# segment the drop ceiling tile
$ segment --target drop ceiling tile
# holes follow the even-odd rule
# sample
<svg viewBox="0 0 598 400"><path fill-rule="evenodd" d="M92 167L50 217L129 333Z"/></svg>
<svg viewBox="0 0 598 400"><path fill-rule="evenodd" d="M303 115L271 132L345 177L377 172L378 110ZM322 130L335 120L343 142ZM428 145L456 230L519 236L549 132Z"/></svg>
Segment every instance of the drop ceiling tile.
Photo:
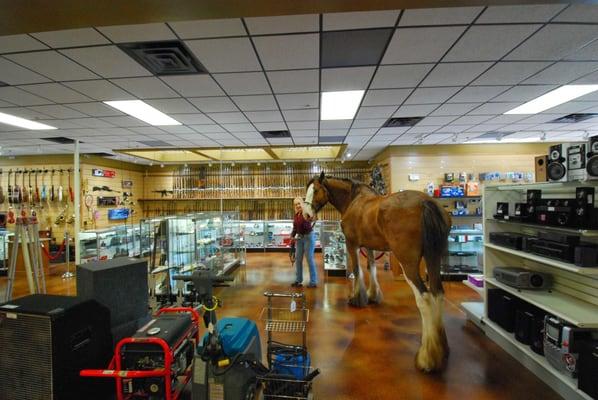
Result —
<svg viewBox="0 0 598 400"><path fill-rule="evenodd" d="M314 131L314 129L317 133L318 127L318 121L299 121L291 122L287 121L287 125L289 129L294 130L309 130Z"/></svg>
<svg viewBox="0 0 598 400"><path fill-rule="evenodd" d="M476 85L506 85L504 84L514 85L518 84L525 79L542 70L551 64L547 62L498 62L473 82Z"/></svg>
<svg viewBox="0 0 598 400"><path fill-rule="evenodd" d="M378 89L376 90L368 90L363 100L362 105L365 106L393 105L398 105L402 104L409 95L413 89L390 89L384 90Z"/></svg>
<svg viewBox="0 0 598 400"><path fill-rule="evenodd" d="M578 101L572 101L565 103L550 109L550 113L559 114L565 114L576 113L584 111L594 107L598 105L596 102Z"/></svg>
<svg viewBox="0 0 598 400"><path fill-rule="evenodd" d="M224 112L222 113L208 113L208 116L216 122L219 123L243 123L248 122L244 115L240 112Z"/></svg>
<svg viewBox="0 0 598 400"><path fill-rule="evenodd" d="M222 133L226 133L226 132L221 126L212 124L214 125L195 125L189 126L194 130L199 133L206 134Z"/></svg>
<svg viewBox="0 0 598 400"><path fill-rule="evenodd" d="M470 86L465 88L449 100L449 103L452 103L485 102L489 100L510 88L510 86Z"/></svg>
<svg viewBox="0 0 598 400"><path fill-rule="evenodd" d="M182 114L172 115L176 120L186 125L192 125L211 124L214 122L205 115L197 112L190 114Z"/></svg>
<svg viewBox="0 0 598 400"><path fill-rule="evenodd" d="M393 27L398 17L400 10L384 10L382 11L343 12L341 13L331 13L323 14L323 31L336 30L363 29L368 28Z"/></svg>
<svg viewBox="0 0 598 400"><path fill-rule="evenodd" d="M39 84L23 86L22 89L34 94L38 95L58 103L69 103L90 101L91 99L75 91L57 83L47 83L43 84Z"/></svg>
<svg viewBox="0 0 598 400"><path fill-rule="evenodd" d="M19 34L15 35L0 36L0 53L20 52L38 50L47 49L48 47L34 38L28 35L24 34Z"/></svg>
<svg viewBox="0 0 598 400"><path fill-rule="evenodd" d="M461 103L451 104L447 103L442 105L429 114L432 116L459 116L467 113L481 104L479 103Z"/></svg>
<svg viewBox="0 0 598 400"><path fill-rule="evenodd" d="M248 123L241 123L239 124L222 124L221 126L230 132L236 133L237 132L242 132L246 133L257 132L252 124Z"/></svg>
<svg viewBox="0 0 598 400"><path fill-rule="evenodd" d="M151 136L158 136L163 135L163 131L161 129L154 127L133 127L128 130L144 135Z"/></svg>
<svg viewBox="0 0 598 400"><path fill-rule="evenodd" d="M123 115L121 112L100 102L90 102L86 103L77 103L67 104L66 106L72 109L76 110L89 116L96 117L114 116Z"/></svg>
<svg viewBox="0 0 598 400"><path fill-rule="evenodd" d="M438 132L447 133L459 133L464 132L468 129L472 127L474 125L447 125L438 130Z"/></svg>
<svg viewBox="0 0 598 400"><path fill-rule="evenodd" d="M593 42L576 51L572 53L565 58L568 60L598 60L598 40L594 40Z"/></svg>
<svg viewBox="0 0 598 400"><path fill-rule="evenodd" d="M441 88L419 88L413 91L410 97L406 100L405 104L434 104L443 103L461 89L461 87L445 87Z"/></svg>
<svg viewBox="0 0 598 400"><path fill-rule="evenodd" d="M524 115L499 115L497 116L492 118L484 122L487 124L511 124L522 120L526 118L526 116Z"/></svg>
<svg viewBox="0 0 598 400"><path fill-rule="evenodd" d="M429 116L424 118L424 119L417 123L418 126L442 126L450 123L456 119L456 117L454 116Z"/></svg>
<svg viewBox="0 0 598 400"><path fill-rule="evenodd" d="M298 129L294 129L290 131L293 138L316 138L317 140L318 133L317 129L313 130L313 129L304 130Z"/></svg>
<svg viewBox="0 0 598 400"><path fill-rule="evenodd" d="M132 95L106 80L91 80L87 81L64 82L64 85L81 93L93 99L102 101L117 100L126 100L135 99L135 96Z"/></svg>
<svg viewBox="0 0 598 400"><path fill-rule="evenodd" d="M180 76L169 76L161 77L162 80L172 88L178 92L182 97L196 97L219 96L224 95L224 94L215 81L208 75L182 75Z"/></svg>
<svg viewBox="0 0 598 400"><path fill-rule="evenodd" d="M344 143L346 143L350 145L350 146L361 147L367 142L371 139L371 136L352 136L354 135L345 137Z"/></svg>
<svg viewBox="0 0 598 400"><path fill-rule="evenodd" d="M371 136L377 133L378 132L378 128L351 128L349 132L348 133L349 136Z"/></svg>
<svg viewBox="0 0 598 400"><path fill-rule="evenodd" d="M281 109L287 110L292 109L306 109L317 108L319 105L319 97L318 93L302 93L300 94L281 94L276 96Z"/></svg>
<svg viewBox="0 0 598 400"><path fill-rule="evenodd" d="M165 23L150 23L148 24L124 25L105 26L96 28L115 43L126 43L148 41L171 40L177 39L176 37Z"/></svg>
<svg viewBox="0 0 598 400"><path fill-rule="evenodd" d="M559 60L569 54L574 52L581 47L589 43L597 37L595 26L589 25L559 24L550 24L541 29L506 57L507 60Z"/></svg>
<svg viewBox="0 0 598 400"><path fill-rule="evenodd" d="M440 129L440 127L438 126L413 126L415 127L411 127L408 131L408 134L417 134L415 133L422 134L429 134L434 132Z"/></svg>
<svg viewBox="0 0 598 400"><path fill-rule="evenodd" d="M347 129L351 126L352 120L325 120L320 122L320 129L325 129L323 130L332 129Z"/></svg>
<svg viewBox="0 0 598 400"><path fill-rule="evenodd" d="M469 63L440 63L435 67L421 84L420 87L432 87L466 85L482 73L493 64L489 62L473 62Z"/></svg>
<svg viewBox="0 0 598 400"><path fill-rule="evenodd" d="M271 93L270 88L263 72L249 72L247 73L218 74L213 76L216 80L229 95L269 94Z"/></svg>
<svg viewBox="0 0 598 400"><path fill-rule="evenodd" d="M115 126L123 128L130 127L134 127L147 126L150 125L136 118L127 116L116 116L112 117L105 117L101 118L103 121Z"/></svg>
<svg viewBox="0 0 598 400"><path fill-rule="evenodd" d="M253 123L264 122L282 122L283 120L282 116L280 111L254 111L250 112L246 112L245 114L248 119Z"/></svg>
<svg viewBox="0 0 598 400"><path fill-rule="evenodd" d="M492 99L493 102L524 102L529 101L538 97L556 88L556 85L540 85L526 86L520 85L512 88L506 91L500 95Z"/></svg>
<svg viewBox="0 0 598 400"><path fill-rule="evenodd" d="M91 47L61 50L61 53L65 55L88 68L104 78L117 78L124 77L147 76L152 74L131 58L116 46L98 46L96 47ZM73 80L71 77L64 80Z"/></svg>
<svg viewBox="0 0 598 400"><path fill-rule="evenodd" d="M491 26L473 26L466 32L445 57L442 61L494 61L499 60L505 55L533 33L539 29L542 25L511 25L499 26L493 25Z"/></svg>
<svg viewBox="0 0 598 400"><path fill-rule="evenodd" d="M506 125L504 124L490 124L486 122L486 123L478 125L474 127L470 128L471 129L467 131L469 132L492 132L504 127Z"/></svg>
<svg viewBox="0 0 598 400"><path fill-rule="evenodd" d="M590 73L598 69L598 62L587 62L579 61L577 62L557 62L546 69L528 79L523 82L525 84L565 84Z"/></svg>
<svg viewBox="0 0 598 400"><path fill-rule="evenodd" d="M452 121L451 125L459 125L476 124L480 124L492 118L492 116L478 115L467 115L469 116L464 116Z"/></svg>
<svg viewBox="0 0 598 400"><path fill-rule="evenodd" d="M144 101L147 103L161 111L168 114L191 114L199 112L187 99L179 98L174 98L172 99L168 99L146 100Z"/></svg>
<svg viewBox="0 0 598 400"><path fill-rule="evenodd" d="M110 43L107 39L98 32L92 28L83 28L79 29L72 29L56 31L32 33L31 35L52 48L58 48L82 46L86 46L106 44Z"/></svg>
<svg viewBox="0 0 598 400"><path fill-rule="evenodd" d="M388 106L366 107L361 106L356 116L357 119L372 118L387 118L391 116L396 110L397 106Z"/></svg>
<svg viewBox="0 0 598 400"><path fill-rule="evenodd" d="M69 108L59 105L47 105L43 106L35 106L30 108L33 110L55 118L64 119L77 118L86 117L87 115Z"/></svg>
<svg viewBox="0 0 598 400"><path fill-rule="evenodd" d="M114 125L108 122L103 119L93 118L81 118L79 119L72 119L68 121L71 122L83 128L107 128L114 127ZM97 132L93 131L89 133L93 134Z"/></svg>
<svg viewBox="0 0 598 400"><path fill-rule="evenodd" d="M319 109L303 109L301 110L282 110L282 114L287 122L292 121L311 121L319 119Z"/></svg>
<svg viewBox="0 0 598 400"><path fill-rule="evenodd" d="M318 142L317 138L307 137L302 137L298 136L300 137L294 137L294 140L295 144L317 144Z"/></svg>
<svg viewBox="0 0 598 400"><path fill-rule="evenodd" d="M439 104L425 104L423 105L402 105L393 115L393 117L403 117L422 116L426 116L438 107Z"/></svg>
<svg viewBox="0 0 598 400"><path fill-rule="evenodd" d="M232 19L221 19L199 20L172 22L168 23L181 39L210 38L215 37L238 36L245 36L246 32L241 20L236 18Z"/></svg>
<svg viewBox="0 0 598 400"><path fill-rule="evenodd" d="M24 118L31 119L50 119L53 117L38 110L32 108L12 107L10 108L6 108L0 109L0 112ZM18 128L13 126L11 129L17 130Z"/></svg>
<svg viewBox="0 0 598 400"><path fill-rule="evenodd" d="M502 114L522 104L522 102L499 102L495 103L486 103L481 105L477 108L469 112L469 115L487 115Z"/></svg>
<svg viewBox="0 0 598 400"><path fill-rule="evenodd" d="M453 135L452 134L440 133L435 133L425 137L423 140L423 144L437 144L453 137Z"/></svg>
<svg viewBox="0 0 598 400"><path fill-rule="evenodd" d="M504 6L489 6L476 21L476 23L522 23L547 22L555 15L567 5L560 4L545 4L541 5L526 5Z"/></svg>
<svg viewBox="0 0 598 400"><path fill-rule="evenodd" d="M260 65L250 40L246 37L240 38L207 39L186 41L185 43L201 63L211 73L250 71L261 71Z"/></svg>
<svg viewBox="0 0 598 400"><path fill-rule="evenodd" d="M355 119L353 123L352 128L378 128L382 126L387 120L389 118L385 117L384 118L366 119Z"/></svg>
<svg viewBox="0 0 598 400"><path fill-rule="evenodd" d="M19 64L56 81L69 80L81 80L98 78L95 74L83 67L72 61L55 51L42 51L40 52L34 52L6 55L5 57Z"/></svg>
<svg viewBox="0 0 598 400"><path fill-rule="evenodd" d="M112 79L111 82L121 87L141 99L152 98L171 98L178 97L178 94L157 78L153 77L141 77L135 78Z"/></svg>
<svg viewBox="0 0 598 400"><path fill-rule="evenodd" d="M560 117L560 115L546 114L536 114L520 120L520 121L517 122L520 124L539 124L554 120L556 118Z"/></svg>
<svg viewBox="0 0 598 400"><path fill-rule="evenodd" d="M589 23L598 23L598 7L593 4L572 4L555 18L554 21L561 22L573 22L578 23L582 22Z"/></svg>
<svg viewBox="0 0 598 400"><path fill-rule="evenodd" d="M413 65L383 65L378 68L370 87L371 89L382 88L405 88L416 87L420 82L432 68L435 64L415 64Z"/></svg>
<svg viewBox="0 0 598 400"><path fill-rule="evenodd" d="M466 28L464 27L428 27L424 28L410 28L398 29L395 33L382 60L382 64L395 64L416 63L437 62L453 44Z"/></svg>
<svg viewBox="0 0 598 400"><path fill-rule="evenodd" d="M319 70L315 69L310 69L306 70L280 71L272 71L266 72L274 93L287 93L310 92L314 92L319 90Z"/></svg>
<svg viewBox="0 0 598 400"><path fill-rule="evenodd" d="M274 36L254 37L253 40L265 70L290 69L315 68L319 67L319 34L300 34L298 35L286 35Z"/></svg>
<svg viewBox="0 0 598 400"><path fill-rule="evenodd" d="M1 81L10 85L15 85L36 83L47 82L51 80L26 68L22 67L11 61L4 58L0 57L0 81Z"/></svg>
<svg viewBox="0 0 598 400"><path fill-rule="evenodd" d="M251 140L258 139L263 139L263 137L255 130L251 132L234 132L234 136L241 140L245 140L247 139Z"/></svg>
<svg viewBox="0 0 598 400"><path fill-rule="evenodd" d="M399 26L430 25L441 25L464 24L469 24L478 16L483 9L483 7L452 7L450 8L416 9L409 9L405 11L399 23Z"/></svg>
<svg viewBox="0 0 598 400"><path fill-rule="evenodd" d="M376 68L374 67L350 67L348 68L342 68L322 69L321 74L321 91L336 91L351 90L366 89Z"/></svg>
<svg viewBox="0 0 598 400"><path fill-rule="evenodd" d="M274 96L270 95L254 95L250 96L236 96L232 98L232 99L242 111L258 111L277 110L278 108Z"/></svg>
<svg viewBox="0 0 598 400"><path fill-rule="evenodd" d="M287 129L287 128L284 122L259 122L261 123L256 123L254 124L257 130L261 131L278 130L283 130Z"/></svg>
<svg viewBox="0 0 598 400"><path fill-rule="evenodd" d="M354 66L374 65L378 65L382 57L392 33L394 29L388 28L380 29L355 30L323 32L321 38L321 57L320 64L322 68L330 68Z"/></svg>
<svg viewBox="0 0 598 400"><path fill-rule="evenodd" d="M186 134L196 132L189 127L182 125L178 126L164 126L160 128L163 130L171 134Z"/></svg>
<svg viewBox="0 0 598 400"><path fill-rule="evenodd" d="M267 141L272 145L292 145L293 143L292 139L290 138L272 138Z"/></svg>
<svg viewBox="0 0 598 400"><path fill-rule="evenodd" d="M245 18L245 22L247 26L250 35L273 34L303 32L315 32L319 30L319 14L307 14L305 15L295 15L277 16L259 17Z"/></svg>
<svg viewBox="0 0 598 400"><path fill-rule="evenodd" d="M334 136L345 136L347 133L348 129L330 129L324 130L320 129L319 137L320 136L321 137L325 136L329 137Z"/></svg>
<svg viewBox="0 0 598 400"><path fill-rule="evenodd" d="M200 111L205 112L218 112L237 111L238 109L232 101L227 97L199 97L197 98L189 98L188 100L196 106Z"/></svg>

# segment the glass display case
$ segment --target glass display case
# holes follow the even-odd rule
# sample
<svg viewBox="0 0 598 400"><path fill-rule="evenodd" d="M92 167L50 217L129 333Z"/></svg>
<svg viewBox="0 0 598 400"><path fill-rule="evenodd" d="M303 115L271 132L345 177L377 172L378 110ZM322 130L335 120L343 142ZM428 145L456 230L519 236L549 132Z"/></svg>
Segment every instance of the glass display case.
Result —
<svg viewBox="0 0 598 400"><path fill-rule="evenodd" d="M246 253L244 240L241 234L241 226L240 215L238 211L231 212L224 212L222 216L223 220L223 224L221 244L224 262L224 269L226 270L237 263L245 266L245 259Z"/></svg>
<svg viewBox="0 0 598 400"><path fill-rule="evenodd" d="M244 221L240 223L241 236L244 243L245 249L265 249L265 228L266 222L262 220L253 220L249 221Z"/></svg>
<svg viewBox="0 0 598 400"><path fill-rule="evenodd" d="M458 278L471 273L481 273L483 261L483 233L481 224L462 224L453 226L449 234L448 243L448 254L444 258L441 272L445 279L454 276Z"/></svg>
<svg viewBox="0 0 598 400"><path fill-rule="evenodd" d="M81 263L86 263L91 261L106 260L118 257L133 257L139 255L139 240L135 240L135 234L136 228L131 226L120 225L112 227L98 230L82 231L79 235L79 247Z"/></svg>
<svg viewBox="0 0 598 400"><path fill-rule="evenodd" d="M293 227L293 220L274 220L272 221L266 221L265 246L266 249L271 249L290 248L290 238ZM320 233L320 229L321 221L316 221L313 227L315 234L315 248L317 249L321 248Z"/></svg>
<svg viewBox="0 0 598 400"><path fill-rule="evenodd" d="M0 230L0 275L5 274L8 269L8 263L9 255L8 246L9 238L14 235L13 233L5 230Z"/></svg>
<svg viewBox="0 0 598 400"><path fill-rule="evenodd" d="M324 270L329 274L337 273L336 274L346 275L347 267L347 253L345 241L345 237L340 226L340 221L321 221L319 230L320 234L323 259L324 261Z"/></svg>

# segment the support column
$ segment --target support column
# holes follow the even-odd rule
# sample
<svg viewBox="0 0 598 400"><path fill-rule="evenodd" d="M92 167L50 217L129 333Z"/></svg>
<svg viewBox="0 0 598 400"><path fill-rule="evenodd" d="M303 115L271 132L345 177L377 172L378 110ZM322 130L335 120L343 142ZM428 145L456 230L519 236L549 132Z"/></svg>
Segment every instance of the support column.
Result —
<svg viewBox="0 0 598 400"><path fill-rule="evenodd" d="M74 157L74 213L75 217L74 230L74 238L73 236L75 253L75 265L79 265L81 261L80 257L79 240L79 235L81 223L81 185L80 162L79 151L80 153L80 145L79 140L75 140Z"/></svg>

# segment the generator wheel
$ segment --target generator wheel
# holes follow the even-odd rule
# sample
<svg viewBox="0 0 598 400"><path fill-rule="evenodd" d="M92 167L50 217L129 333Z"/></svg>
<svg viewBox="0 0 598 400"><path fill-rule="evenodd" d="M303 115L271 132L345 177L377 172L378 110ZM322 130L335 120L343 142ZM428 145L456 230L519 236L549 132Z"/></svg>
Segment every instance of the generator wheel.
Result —
<svg viewBox="0 0 598 400"><path fill-rule="evenodd" d="M258 382L253 385L250 386L247 391L245 396L245 400L262 400L264 399L263 392L263 385L260 383L262 382Z"/></svg>

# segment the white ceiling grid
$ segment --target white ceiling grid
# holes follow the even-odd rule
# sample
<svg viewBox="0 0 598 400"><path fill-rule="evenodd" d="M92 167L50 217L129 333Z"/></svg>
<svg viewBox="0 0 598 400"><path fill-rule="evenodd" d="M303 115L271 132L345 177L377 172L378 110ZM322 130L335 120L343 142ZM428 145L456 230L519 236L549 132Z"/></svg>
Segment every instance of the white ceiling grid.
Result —
<svg viewBox="0 0 598 400"><path fill-rule="evenodd" d="M535 137L543 130L548 140L555 138L580 139L586 131L598 132L598 121L594 119L574 124L559 124L550 122L573 112L598 112L598 95L588 95L536 115L502 115L506 111L562 85L571 83L598 84L598 5L551 5L502 6L356 12L329 14L190 21L87 28L0 37L0 83L0 111L45 122L59 130L32 132L0 125L0 139L4 154L36 154L40 144L46 152L66 153L69 145L49 145L43 137L62 136L93 144L82 148L111 153L115 148L148 147L138 142L158 139L175 146L229 146L290 144L347 143L355 159L368 159L388 145L460 143L489 131L517 132L514 137ZM154 76L117 46L121 42L181 40L208 71L206 75ZM353 61L330 68L321 68L322 48L328 33L358 32L389 32L378 61L357 64ZM319 121L321 91L367 90L354 121ZM181 122L182 126L152 127L105 105L101 101L141 99ZM425 117L414 127L381 128L389 117ZM292 138L264 140L258 130L289 130ZM346 53L351 53L353 43L346 43Z"/></svg>

